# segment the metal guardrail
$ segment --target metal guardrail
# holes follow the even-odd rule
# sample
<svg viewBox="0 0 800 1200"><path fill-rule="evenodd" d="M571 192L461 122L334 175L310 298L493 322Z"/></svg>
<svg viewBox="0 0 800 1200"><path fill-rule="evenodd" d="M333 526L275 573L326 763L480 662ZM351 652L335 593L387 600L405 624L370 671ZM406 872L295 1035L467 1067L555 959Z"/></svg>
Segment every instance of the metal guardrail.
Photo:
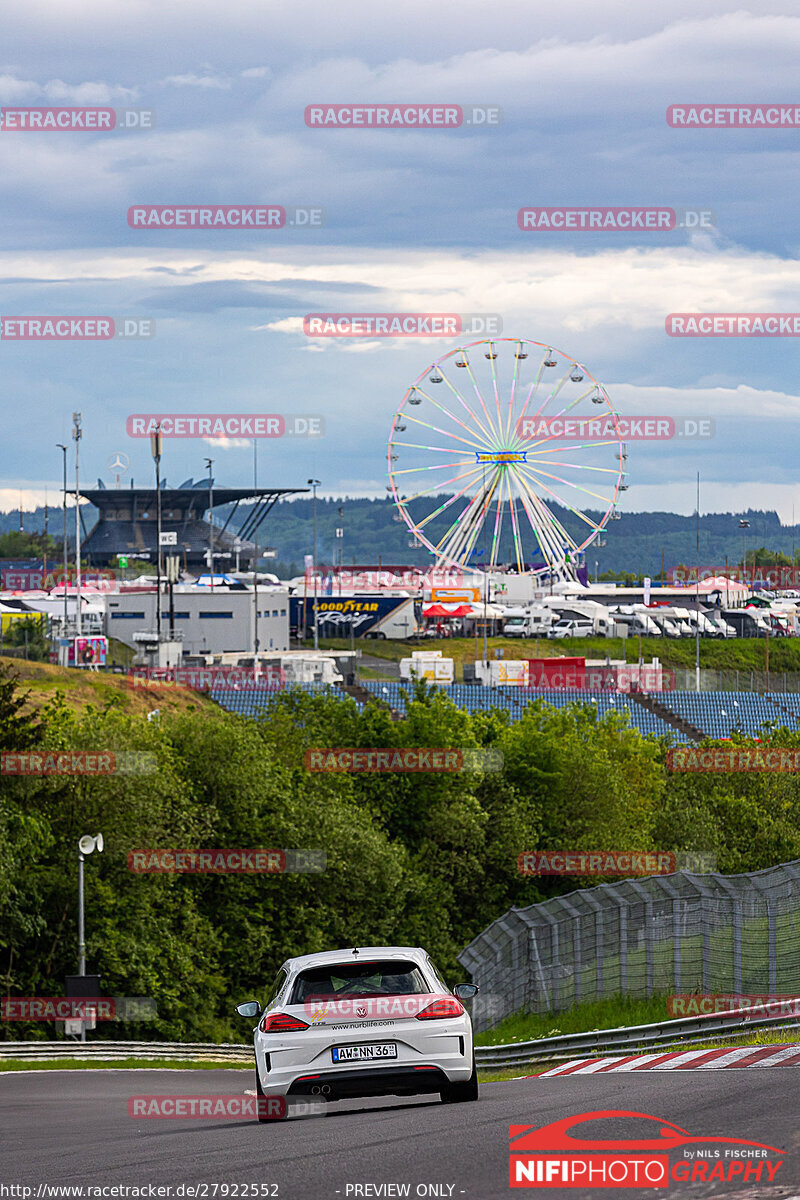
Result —
<svg viewBox="0 0 800 1200"><path fill-rule="evenodd" d="M785 1013L773 1012L768 1015L752 1015L768 1006L757 1008L733 1010L726 1016L709 1014L644 1025L593 1031L493 1046L476 1046L476 1063L482 1069L514 1067L534 1062L583 1057L597 1052L650 1050L746 1036L753 1029L777 1024L786 1029L800 1028L800 1020L788 1021Z"/></svg>
<svg viewBox="0 0 800 1200"><path fill-rule="evenodd" d="M800 1029L800 1020L787 1020L787 1013L776 1012L754 1015L769 1005L757 1008L734 1010L728 1015L709 1014L644 1025L592 1031L501 1045L476 1047L476 1063L482 1069L516 1067L535 1062L582 1057L596 1052L649 1050L743 1036L755 1029L778 1025L783 1029ZM183 1061L254 1062L254 1053L252 1045L202 1043L192 1044L96 1041L87 1043L63 1041L31 1041L27 1042L0 1042L0 1060L46 1061L65 1058L116 1061L132 1058Z"/></svg>
<svg viewBox="0 0 800 1200"><path fill-rule="evenodd" d="M254 1062L253 1045L200 1043L190 1044L105 1041L100 1040L86 1043L60 1040L52 1041L0 1042L0 1063L4 1060L46 1061L64 1058L116 1061L130 1058L184 1061L209 1061Z"/></svg>

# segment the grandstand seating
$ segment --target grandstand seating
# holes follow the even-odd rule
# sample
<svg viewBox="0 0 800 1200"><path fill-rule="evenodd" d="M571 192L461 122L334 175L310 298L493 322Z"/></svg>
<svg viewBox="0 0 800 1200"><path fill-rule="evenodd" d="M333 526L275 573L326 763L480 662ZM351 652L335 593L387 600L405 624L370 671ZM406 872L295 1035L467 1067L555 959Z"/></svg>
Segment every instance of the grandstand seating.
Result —
<svg viewBox="0 0 800 1200"><path fill-rule="evenodd" d="M711 737L727 739L736 731L755 737L764 736L766 724L800 727L800 693L776 693L765 695L752 692L689 692L656 693L658 701L676 715ZM676 742L687 742L687 736L625 694L582 690L529 690L512 687L486 687L474 685L437 685L437 689L457 706L471 713L496 709L509 711L513 719L519 719L527 707L538 699L559 708L575 702L594 704L600 716L612 709L627 714L630 724L644 735L665 736ZM257 689L215 687L209 695L227 710L256 718L269 704L274 692ZM407 708L407 698L413 695L412 686L395 681L371 681L363 681L362 686L379 701L404 714ZM310 683L291 686L310 693L325 693L342 696L342 691L331 684ZM796 718L784 712L783 708L797 714Z"/></svg>

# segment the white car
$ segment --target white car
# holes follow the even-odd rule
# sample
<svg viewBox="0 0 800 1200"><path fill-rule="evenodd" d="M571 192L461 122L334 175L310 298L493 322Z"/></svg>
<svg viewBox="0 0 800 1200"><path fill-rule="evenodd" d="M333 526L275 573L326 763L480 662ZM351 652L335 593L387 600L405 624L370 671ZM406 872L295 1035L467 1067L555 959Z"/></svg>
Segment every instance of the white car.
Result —
<svg viewBox="0 0 800 1200"><path fill-rule="evenodd" d="M269 1097L312 1097L330 1101L354 1097L439 1093L444 1103L478 1100L478 1088L471 1020L461 1001L471 999L479 989L473 984L460 984L451 992L423 949L402 947L358 947L288 959L280 969L263 1004L254 1000L236 1006L241 1017L260 1017L254 1032L257 1095ZM259 1121L270 1119L259 1112Z"/></svg>

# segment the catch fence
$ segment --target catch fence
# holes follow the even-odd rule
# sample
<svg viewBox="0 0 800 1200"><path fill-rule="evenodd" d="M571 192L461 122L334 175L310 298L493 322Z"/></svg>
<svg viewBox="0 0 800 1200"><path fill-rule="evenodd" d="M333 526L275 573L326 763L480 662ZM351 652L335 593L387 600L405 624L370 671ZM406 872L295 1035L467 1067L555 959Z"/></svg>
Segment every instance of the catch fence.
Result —
<svg viewBox="0 0 800 1200"><path fill-rule="evenodd" d="M477 1030L487 1029L514 1012L555 1012L583 1002L614 996L647 997L666 993L759 994L800 994L800 860L765 870L739 875L677 873L622 881L571 892L524 908L514 908L493 922L464 949L458 959L491 1002L474 1015Z"/></svg>

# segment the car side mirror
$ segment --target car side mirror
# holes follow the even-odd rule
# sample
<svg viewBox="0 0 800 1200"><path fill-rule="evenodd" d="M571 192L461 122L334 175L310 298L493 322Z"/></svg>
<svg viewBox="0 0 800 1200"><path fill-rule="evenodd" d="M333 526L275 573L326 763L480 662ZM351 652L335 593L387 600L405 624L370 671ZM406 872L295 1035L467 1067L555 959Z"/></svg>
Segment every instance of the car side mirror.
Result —
<svg viewBox="0 0 800 1200"><path fill-rule="evenodd" d="M468 1000L473 998L479 990L480 986L470 983L456 985L453 990L454 995L461 1000Z"/></svg>
<svg viewBox="0 0 800 1200"><path fill-rule="evenodd" d="M261 1010L261 1004L257 1001L249 1001L236 1006L236 1012L243 1017L252 1018L257 1017Z"/></svg>

